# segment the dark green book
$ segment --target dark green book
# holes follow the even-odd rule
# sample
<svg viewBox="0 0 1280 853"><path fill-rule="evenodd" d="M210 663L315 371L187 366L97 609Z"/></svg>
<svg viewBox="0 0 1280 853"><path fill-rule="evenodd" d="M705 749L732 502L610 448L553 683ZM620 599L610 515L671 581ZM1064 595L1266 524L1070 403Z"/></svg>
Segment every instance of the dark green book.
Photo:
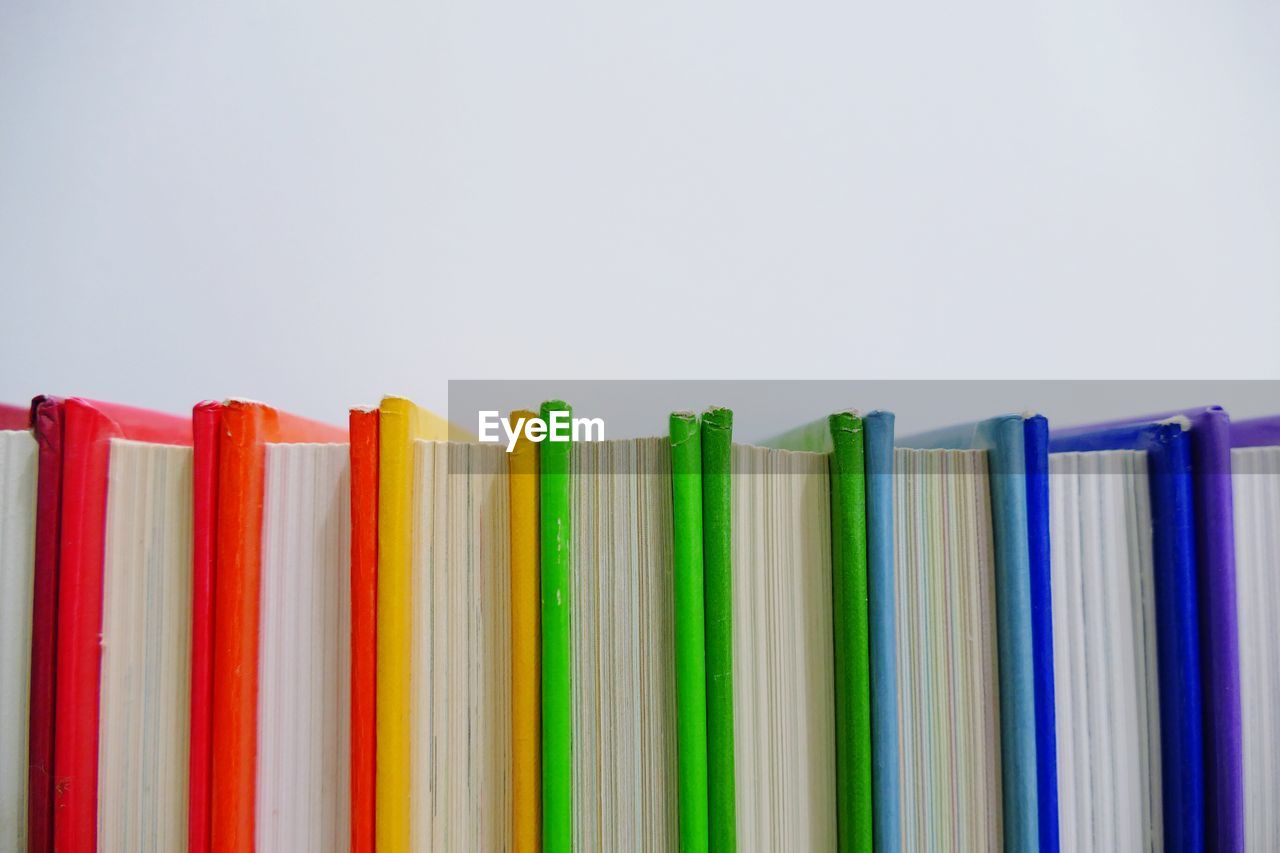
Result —
<svg viewBox="0 0 1280 853"><path fill-rule="evenodd" d="M857 413L845 411L801 427L765 443L771 447L829 453L830 484L835 697L838 842L840 850L870 853L873 844L871 707L867 565L866 494L863 421Z"/></svg>

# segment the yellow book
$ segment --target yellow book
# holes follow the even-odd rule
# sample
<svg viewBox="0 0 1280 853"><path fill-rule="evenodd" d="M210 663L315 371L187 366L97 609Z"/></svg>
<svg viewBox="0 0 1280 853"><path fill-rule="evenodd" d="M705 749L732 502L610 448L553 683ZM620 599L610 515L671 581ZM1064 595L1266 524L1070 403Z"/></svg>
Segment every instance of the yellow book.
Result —
<svg viewBox="0 0 1280 853"><path fill-rule="evenodd" d="M376 781L375 801L377 850L381 853L408 851L410 844L410 752L412 627L412 518L415 440L448 440L448 422L402 398L386 397L379 408L378 583L377 590Z"/></svg>
<svg viewBox="0 0 1280 853"><path fill-rule="evenodd" d="M538 853L541 849L541 766L540 617L538 445L527 438L522 431L509 459L511 596L511 700L513 825L515 853ZM530 411L513 411L510 417L512 423L537 416Z"/></svg>

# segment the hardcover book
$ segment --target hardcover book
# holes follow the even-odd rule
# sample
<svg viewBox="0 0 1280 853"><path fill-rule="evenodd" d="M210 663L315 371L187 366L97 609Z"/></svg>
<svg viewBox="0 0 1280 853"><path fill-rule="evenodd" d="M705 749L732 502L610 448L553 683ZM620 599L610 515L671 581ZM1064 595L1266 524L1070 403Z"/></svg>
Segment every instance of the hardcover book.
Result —
<svg viewBox="0 0 1280 853"><path fill-rule="evenodd" d="M282 824L290 824L303 840L312 828L297 812L308 805L301 800L282 802L281 782L269 774L275 748L284 746L276 729L260 733L262 702L283 698L262 690L259 667L280 665L273 655L296 651L263 645L262 641L288 614L262 608L266 508L282 498L276 488L289 488L289 480L277 477L268 491L268 449L270 445L347 443L347 431L278 411L259 402L233 400L197 404L192 416L195 441L195 543L193 563L191 693L197 712L191 719L190 819L187 840L192 850L247 851L273 837ZM332 570L330 553L306 545L305 538L327 535L313 526L300 534L294 554L273 554L268 581L284 570L279 560L293 560L293 571L307 579ZM344 754L339 787L330 787L325 816L348 813L348 772ZM345 477L346 466L326 465L309 499L333 501L334 477ZM317 632L336 636L340 629L336 611L325 625L308 624L298 642L320 641ZM321 719L333 710L321 703L312 709L308 696L292 696L292 711ZM324 768L307 763L307 774L325 780ZM347 524L346 514L327 518L330 525ZM258 804L270 803L272 808L257 821ZM299 496L293 513L309 511ZM300 725L290 736L304 737L306 728ZM349 686L340 690L344 707ZM267 786L260 797L259 782ZM341 827L344 840L350 828Z"/></svg>
<svg viewBox="0 0 1280 853"><path fill-rule="evenodd" d="M55 849L77 853L133 849L131 840L146 836L165 849L181 846L187 827L186 784L190 650L192 459L189 419L72 398L63 403L62 489L57 608L53 832Z"/></svg>

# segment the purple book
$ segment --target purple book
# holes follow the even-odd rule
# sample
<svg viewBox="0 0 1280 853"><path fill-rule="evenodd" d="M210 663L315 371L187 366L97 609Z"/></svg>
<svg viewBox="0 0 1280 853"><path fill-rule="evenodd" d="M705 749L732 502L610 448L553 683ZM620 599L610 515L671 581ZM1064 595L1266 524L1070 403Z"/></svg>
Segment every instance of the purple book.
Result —
<svg viewBox="0 0 1280 853"><path fill-rule="evenodd" d="M1237 429L1247 426L1250 437L1268 434L1257 422L1243 422L1233 429L1225 409L1216 406L1053 431L1053 439L1110 428L1185 417L1190 429L1197 560L1201 675L1203 691L1203 739L1205 758L1206 840L1208 849L1231 853L1244 850L1244 819L1240 689L1230 449Z"/></svg>

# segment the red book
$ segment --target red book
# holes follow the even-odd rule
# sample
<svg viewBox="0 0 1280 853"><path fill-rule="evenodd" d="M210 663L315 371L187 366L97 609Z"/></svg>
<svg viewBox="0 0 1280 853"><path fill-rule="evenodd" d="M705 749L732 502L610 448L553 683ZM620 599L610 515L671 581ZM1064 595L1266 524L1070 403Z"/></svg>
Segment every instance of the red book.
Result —
<svg viewBox="0 0 1280 853"><path fill-rule="evenodd" d="M210 830L212 716L213 607L217 512L219 439L222 416L222 403L202 402L194 407L192 422L194 444L193 471L193 599L189 777L189 853L210 853Z"/></svg>
<svg viewBox="0 0 1280 853"><path fill-rule="evenodd" d="M104 554L110 445L113 438L173 445L191 445L191 422L187 418L72 398L62 406L63 421L61 526L59 551L54 714L54 807L53 830L56 849L62 853L96 853L99 708Z"/></svg>
<svg viewBox="0 0 1280 853"><path fill-rule="evenodd" d="M377 571L378 549L379 410L351 409L350 417L351 515L351 853L375 853L376 666Z"/></svg>
<svg viewBox="0 0 1280 853"><path fill-rule="evenodd" d="M29 704L28 853L50 853L53 849L53 822L56 648L61 513L63 424L63 400L51 397L36 397L30 408L30 417L38 448L37 518L33 595L33 623Z"/></svg>
<svg viewBox="0 0 1280 853"><path fill-rule="evenodd" d="M342 429L282 413L259 402L231 401L224 404L201 404L196 410L204 425L196 433L198 462L193 473L196 494L207 501L212 488L217 499L193 518L195 541L205 563L196 565L196 592L204 598L193 603L197 620L212 618L212 635L206 623L195 630L202 635L206 656L212 639L211 672L212 715L208 722L207 764L209 771L207 804L190 804L191 819L208 819L208 849L224 853L252 853L254 838L260 579L266 444L306 442L346 442L348 433ZM198 841L206 830L193 823L188 835ZM193 749L203 747L193 727ZM218 409L216 430L210 429L214 408ZM216 434L216 452L211 446L210 433ZM193 667L198 662L193 644Z"/></svg>

